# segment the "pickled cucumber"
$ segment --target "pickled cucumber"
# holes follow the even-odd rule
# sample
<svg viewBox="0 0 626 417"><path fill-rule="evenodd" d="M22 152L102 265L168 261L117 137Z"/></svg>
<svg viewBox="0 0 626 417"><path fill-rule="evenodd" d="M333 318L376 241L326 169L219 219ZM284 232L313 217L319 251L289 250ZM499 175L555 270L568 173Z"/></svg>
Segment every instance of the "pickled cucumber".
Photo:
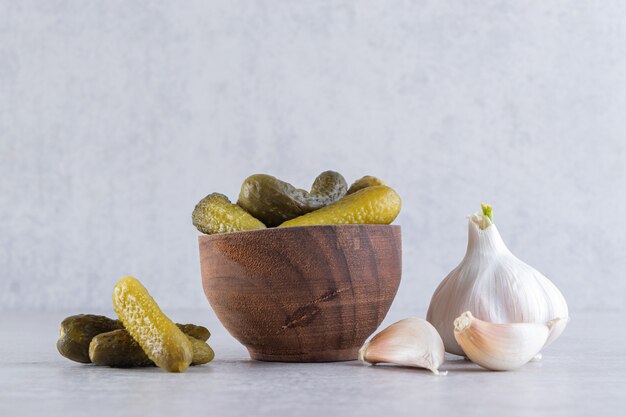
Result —
<svg viewBox="0 0 626 417"><path fill-rule="evenodd" d="M113 331L99 334L92 339L89 347L89 358L93 364L115 367L131 367L150 366L155 364L149 358L138 343L131 336L126 329L119 329Z"/></svg>
<svg viewBox="0 0 626 417"><path fill-rule="evenodd" d="M278 227L287 227L332 224L390 224L399 214L401 207L401 200L398 194L388 186L381 185L368 187L349 195L330 205L283 223Z"/></svg>
<svg viewBox="0 0 626 417"><path fill-rule="evenodd" d="M191 324L182 324L176 323L177 327L187 335L193 337L202 341L207 341L211 335L208 329L202 326Z"/></svg>
<svg viewBox="0 0 626 417"><path fill-rule="evenodd" d="M192 344L193 350L193 354L192 365L198 365L205 364L213 360L215 356L215 354L211 347L205 342L190 336L188 337Z"/></svg>
<svg viewBox="0 0 626 417"><path fill-rule="evenodd" d="M186 370L193 358L193 346L185 334L163 313L145 288L137 279L130 276L126 276L119 280L115 286L112 299L114 308L120 320L133 338L141 347L150 359L159 367L171 372L182 372Z"/></svg>
<svg viewBox="0 0 626 417"><path fill-rule="evenodd" d="M201 200L195 207L192 214L192 223L201 233L212 234L249 230L264 229L265 225L236 204L232 204L226 196L218 193L212 193Z"/></svg>
<svg viewBox="0 0 626 417"><path fill-rule="evenodd" d="M296 188L292 185L269 175L261 174L252 175L243 182L237 204L243 208L253 216L261 221L268 227L276 226L286 221L321 208L337 201L347 193L347 183L342 175L333 171L324 171L316 178L309 192Z"/></svg>
<svg viewBox="0 0 626 417"><path fill-rule="evenodd" d="M89 314L80 314L67 317L61 322L60 331L60 335L56 345L59 352L62 356L74 361L84 363L89 363L89 344L93 337L101 333L123 328L122 323L104 316Z"/></svg>
<svg viewBox="0 0 626 417"><path fill-rule="evenodd" d="M97 365L116 367L131 367L154 366L154 362L149 358L139 345L125 329L120 329L113 331L99 334L93 338L89 346L89 357L92 362ZM214 356L212 349L203 341L186 334L192 344L193 354L192 365L197 365L210 362Z"/></svg>
<svg viewBox="0 0 626 417"><path fill-rule="evenodd" d="M353 183L348 190L347 195L352 194L364 188L371 187L369 186L387 185L385 182L373 176L364 176Z"/></svg>

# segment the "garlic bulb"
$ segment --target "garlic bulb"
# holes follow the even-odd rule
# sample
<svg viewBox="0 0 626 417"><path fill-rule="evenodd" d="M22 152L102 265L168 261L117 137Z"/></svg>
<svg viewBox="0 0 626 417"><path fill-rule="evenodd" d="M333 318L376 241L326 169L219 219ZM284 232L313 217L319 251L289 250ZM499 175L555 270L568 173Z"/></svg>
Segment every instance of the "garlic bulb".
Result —
<svg viewBox="0 0 626 417"><path fill-rule="evenodd" d="M475 363L487 369L494 370L512 370L518 368L532 360L545 345L552 327L561 323L560 318L544 324L536 323L514 323L496 324L476 319L468 310L454 321L454 334L457 341L469 359Z"/></svg>
<svg viewBox="0 0 626 417"><path fill-rule="evenodd" d="M377 334L359 350L359 360L373 364L380 363L390 363L407 366L426 368L439 375L438 367L444 362L444 346L440 336L432 325L423 319L413 318L407 318L393 324Z"/></svg>
<svg viewBox="0 0 626 417"><path fill-rule="evenodd" d="M469 217L467 251L462 261L440 284L433 295L426 318L439 332L442 338L447 352L459 355L465 355L454 336L454 320L465 311L470 311L479 319L493 323L539 323L544 324L555 318L562 318L558 325L552 326L546 342L546 346L557 338L564 329L567 322L568 312L566 301L555 285L539 272L514 256L505 245L492 219L491 206L482 204L483 211Z"/></svg>

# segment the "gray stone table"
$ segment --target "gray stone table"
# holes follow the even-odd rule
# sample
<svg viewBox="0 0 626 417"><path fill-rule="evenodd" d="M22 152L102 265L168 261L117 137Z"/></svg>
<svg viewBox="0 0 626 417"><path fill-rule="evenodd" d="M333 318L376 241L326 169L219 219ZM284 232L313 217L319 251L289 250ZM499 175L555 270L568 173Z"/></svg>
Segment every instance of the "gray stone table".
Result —
<svg viewBox="0 0 626 417"><path fill-rule="evenodd" d="M451 355L443 368L449 371L447 376L435 376L425 370L386 366L365 366L358 362L315 364L266 363L249 360L246 350L232 339L208 311L167 312L177 321L187 321L207 325L213 333L211 340L218 356L211 364L192 368L183 374L168 374L156 368L132 369L112 369L70 362L59 355L55 348L59 322L70 312L28 313L13 312L0 315L0 416L109 416L126 415L151 417L204 415L211 416L390 416L394 415L535 416L602 416L625 415L622 404L626 383L625 335L620 313L592 313L575 315L564 335L545 352L542 361L529 364L516 372L489 372ZM386 324L402 317L388 317Z"/></svg>

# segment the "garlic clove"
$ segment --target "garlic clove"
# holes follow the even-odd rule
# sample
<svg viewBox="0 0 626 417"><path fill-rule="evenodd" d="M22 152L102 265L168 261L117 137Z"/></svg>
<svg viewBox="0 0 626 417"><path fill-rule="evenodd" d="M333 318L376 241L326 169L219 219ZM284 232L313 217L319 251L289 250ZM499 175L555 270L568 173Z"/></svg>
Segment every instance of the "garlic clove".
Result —
<svg viewBox="0 0 626 417"><path fill-rule="evenodd" d="M456 340L470 360L486 369L495 370L512 370L520 367L535 358L544 347L553 327L560 324L561 319L552 320L546 324L532 323L505 323L499 324L483 321L474 317L471 312L467 311L454 320L454 333Z"/></svg>
<svg viewBox="0 0 626 417"><path fill-rule="evenodd" d="M440 374L438 369L444 361L444 348L443 341L434 327L425 320L416 318L407 318L393 324L378 333L359 350L359 360L373 364L380 363L389 363L406 366L426 368L436 374ZM445 375L448 372L440 372Z"/></svg>

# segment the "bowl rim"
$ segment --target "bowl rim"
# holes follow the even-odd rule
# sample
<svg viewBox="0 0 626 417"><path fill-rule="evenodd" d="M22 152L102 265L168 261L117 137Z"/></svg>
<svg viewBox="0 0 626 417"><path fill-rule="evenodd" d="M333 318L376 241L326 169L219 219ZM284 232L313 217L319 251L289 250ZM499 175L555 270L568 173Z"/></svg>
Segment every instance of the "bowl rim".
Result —
<svg viewBox="0 0 626 417"><path fill-rule="evenodd" d="M237 235L248 235L270 233L287 233L288 230L308 229L325 229L348 228L389 228L401 230L401 225L395 224L330 224L328 225L308 225L304 226L278 227L270 227L262 229L250 230L212 234L202 234L198 235L198 241L218 239L228 236Z"/></svg>

